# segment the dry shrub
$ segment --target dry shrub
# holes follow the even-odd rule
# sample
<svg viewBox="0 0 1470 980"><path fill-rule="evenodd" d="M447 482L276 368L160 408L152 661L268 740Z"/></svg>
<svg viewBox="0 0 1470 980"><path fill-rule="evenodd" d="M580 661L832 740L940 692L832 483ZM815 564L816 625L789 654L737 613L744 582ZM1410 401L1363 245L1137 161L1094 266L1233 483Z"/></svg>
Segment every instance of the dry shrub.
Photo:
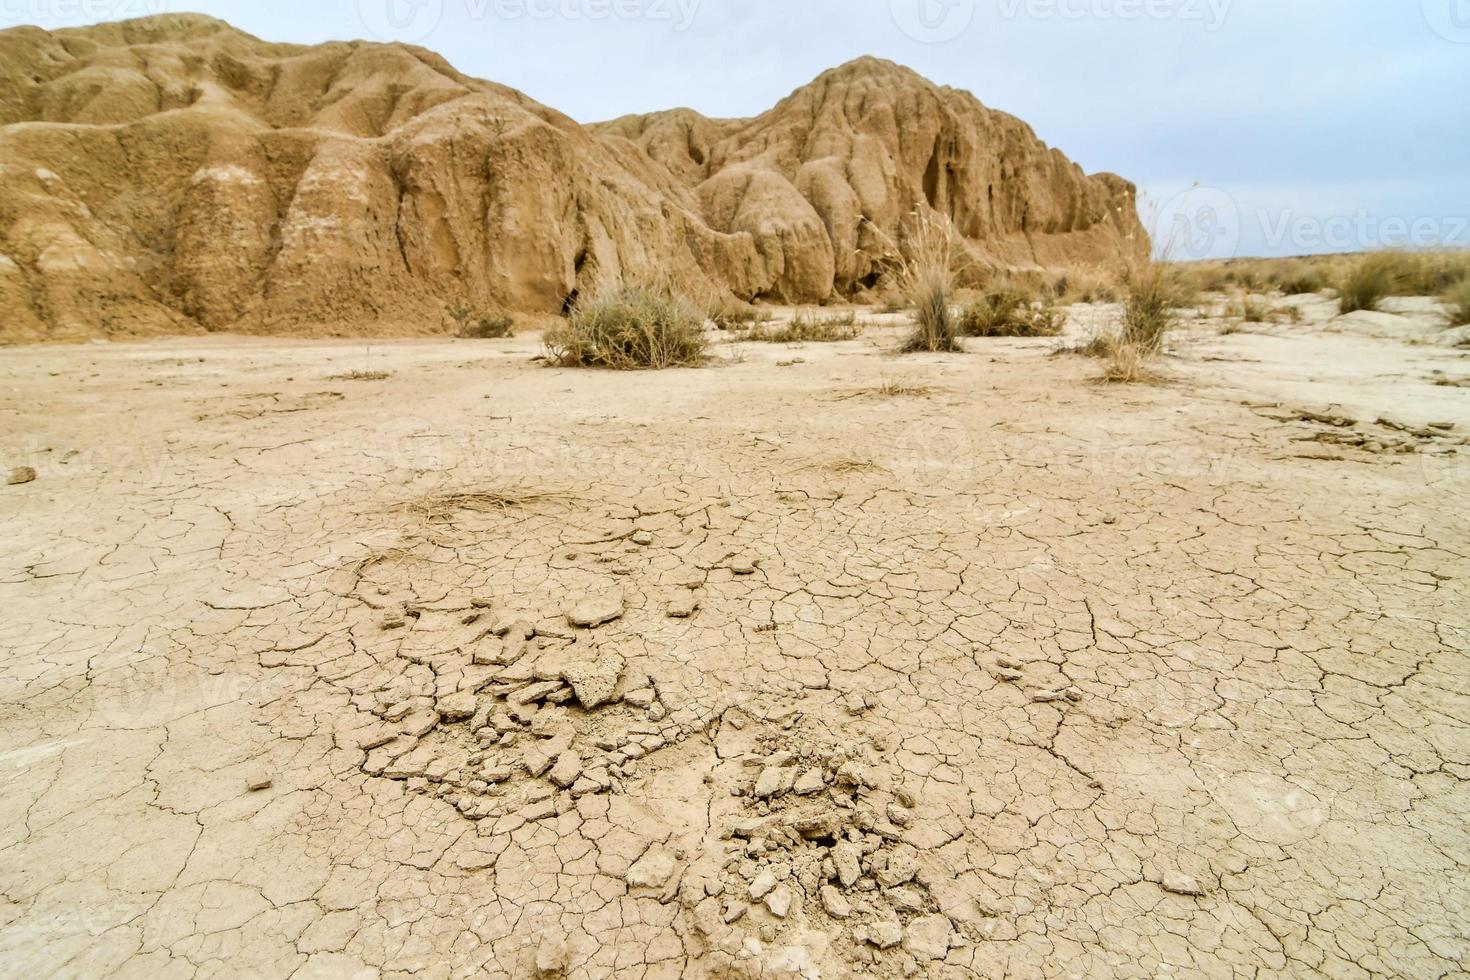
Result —
<svg viewBox="0 0 1470 980"><path fill-rule="evenodd" d="M1470 277L1466 277L1451 287L1442 295L1442 300L1446 307L1450 322L1450 326L1461 326L1470 325Z"/></svg>
<svg viewBox="0 0 1470 980"><path fill-rule="evenodd" d="M1094 268L1081 268L1068 271L1058 278L1054 287L1057 299L1060 303L1069 305L1077 303L1088 304L1117 302L1122 295L1117 276Z"/></svg>
<svg viewBox="0 0 1470 980"><path fill-rule="evenodd" d="M1353 261L1338 284L1340 313L1377 310L1381 301L1401 289L1410 269L1411 259L1402 253L1384 251L1367 254Z"/></svg>
<svg viewBox="0 0 1470 980"><path fill-rule="evenodd" d="M481 311L462 303L455 303L447 308L448 315L457 324L456 337L463 339L499 339L512 336L514 332L514 319L509 314Z"/></svg>
<svg viewBox="0 0 1470 980"><path fill-rule="evenodd" d="M709 342L704 330L705 310L670 288L658 288L644 284L615 282L606 284L579 300L565 323L547 331L544 340L552 363L568 367L602 367L620 370L651 369L699 365L703 360Z"/></svg>
<svg viewBox="0 0 1470 980"><path fill-rule="evenodd" d="M1128 276L1123 322L1120 338L1123 346L1135 347L1146 357L1161 351L1166 333L1175 325L1178 309L1192 300L1172 277L1166 263L1161 261L1144 261L1133 269Z"/></svg>
<svg viewBox="0 0 1470 980"><path fill-rule="evenodd" d="M914 330L902 347L905 352L951 352L961 350L957 337L959 324L952 308L955 286L954 231L948 219L934 211L916 210L910 217L901 253L902 261L895 278L895 286L912 311Z"/></svg>
<svg viewBox="0 0 1470 980"><path fill-rule="evenodd" d="M968 304L960 315L959 328L962 335L977 337L1051 337L1061 335L1065 325L1065 315L1055 304L1050 295L1035 299L1021 288L1008 283L999 283L986 291L978 300Z"/></svg>
<svg viewBox="0 0 1470 980"><path fill-rule="evenodd" d="M854 312L823 317L811 317L800 313L787 323L774 326L759 325L739 335L739 340L776 343L833 342L852 340L861 334L864 328L858 321Z"/></svg>
<svg viewBox="0 0 1470 980"><path fill-rule="evenodd" d="M762 310L752 306L740 306L729 304L720 304L710 314L710 319L719 330L727 330L748 329L754 325L773 321L773 314L768 310Z"/></svg>
<svg viewBox="0 0 1470 980"><path fill-rule="evenodd" d="M333 381L366 382L373 382L387 380L392 376L390 371L367 371L355 370L344 374L331 376L326 380Z"/></svg>
<svg viewBox="0 0 1470 980"><path fill-rule="evenodd" d="M1235 317L1246 323L1264 323L1274 318L1273 311L1265 302L1254 296L1244 293L1236 303L1229 308L1226 314Z"/></svg>

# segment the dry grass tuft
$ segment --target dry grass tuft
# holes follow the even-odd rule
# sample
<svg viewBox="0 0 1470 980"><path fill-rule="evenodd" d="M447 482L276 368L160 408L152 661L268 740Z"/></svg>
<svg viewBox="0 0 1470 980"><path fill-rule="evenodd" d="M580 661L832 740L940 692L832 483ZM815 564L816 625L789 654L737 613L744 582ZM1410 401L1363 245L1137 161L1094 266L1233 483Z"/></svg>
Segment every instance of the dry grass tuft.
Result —
<svg viewBox="0 0 1470 980"><path fill-rule="evenodd" d="M779 343L832 342L852 340L862 333L865 325L858 322L855 312L850 312L822 317L812 317L799 313L789 322L775 326L758 325L740 334L738 339L745 341Z"/></svg>
<svg viewBox="0 0 1470 980"><path fill-rule="evenodd" d="M710 319L719 330L728 330L749 329L756 325L772 322L773 314L768 310L759 309L753 306L739 306L727 304L720 304L710 314Z"/></svg>
<svg viewBox="0 0 1470 980"><path fill-rule="evenodd" d="M1002 282L990 288L977 300L967 305L961 314L959 326L962 335L977 337L1051 337L1060 335L1065 327L1065 315L1055 304L1051 296L1044 295L1036 298L1023 289L1013 284Z"/></svg>
<svg viewBox="0 0 1470 980"><path fill-rule="evenodd" d="M903 258L895 278L895 286L912 311L914 330L901 349L905 352L954 352L962 349L958 341L958 321L952 308L956 283L953 227L945 216L929 210L917 210L910 216L901 253Z"/></svg>
<svg viewBox="0 0 1470 980"><path fill-rule="evenodd" d="M501 339L514 335L514 319L509 314L478 311L464 303L457 303L448 306L447 313L457 326L455 337L462 339Z"/></svg>
<svg viewBox="0 0 1470 980"><path fill-rule="evenodd" d="M355 370L345 374L332 376L326 379L330 381L365 382L374 382L386 380L392 377L391 372L383 371L365 371Z"/></svg>
<svg viewBox="0 0 1470 980"><path fill-rule="evenodd" d="M885 468L869 460L851 457L836 460L823 464L821 468L829 472L840 474L886 472Z"/></svg>
<svg viewBox="0 0 1470 980"><path fill-rule="evenodd" d="M1470 277L1466 277L1447 289L1442 296L1442 301L1446 306L1451 326L1461 326L1470 325Z"/></svg>
<svg viewBox="0 0 1470 980"><path fill-rule="evenodd" d="M418 516L428 522L442 522L460 513L469 512L485 513L492 512L502 513L514 509L522 509L538 503L565 500L567 495L555 492L524 489L466 492L428 497L401 505L401 509Z"/></svg>
<svg viewBox="0 0 1470 980"><path fill-rule="evenodd" d="M661 289L642 284L614 283L601 287L578 302L565 323L547 332L544 339L551 362L562 367L600 367L618 370L656 369L703 364L708 341L704 328L705 311L690 300L668 288Z"/></svg>
<svg viewBox="0 0 1470 980"><path fill-rule="evenodd" d="M891 380L885 380L881 385L871 391L872 396L886 398L911 397L929 397L933 392L933 388L929 385L902 382Z"/></svg>
<svg viewBox="0 0 1470 980"><path fill-rule="evenodd" d="M1409 272L1409 258L1401 252L1375 252L1355 259L1338 281L1340 313L1377 310L1382 299L1394 294L1402 287Z"/></svg>

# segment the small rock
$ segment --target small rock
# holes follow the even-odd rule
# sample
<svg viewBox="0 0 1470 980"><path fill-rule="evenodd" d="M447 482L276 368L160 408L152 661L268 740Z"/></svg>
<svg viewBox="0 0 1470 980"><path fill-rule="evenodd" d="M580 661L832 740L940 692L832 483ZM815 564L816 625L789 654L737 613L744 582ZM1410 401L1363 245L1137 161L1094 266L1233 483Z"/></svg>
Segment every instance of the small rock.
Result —
<svg viewBox="0 0 1470 980"><path fill-rule="evenodd" d="M257 768L249 772L246 777L246 786L248 791L255 792L271 788L273 784L273 777L267 770Z"/></svg>
<svg viewBox="0 0 1470 980"><path fill-rule="evenodd" d="M851 905L843 895L835 888L829 885L824 885L820 891L820 897L824 908L828 915L835 919L844 920L850 917L852 912Z"/></svg>
<svg viewBox="0 0 1470 980"><path fill-rule="evenodd" d="M756 781L754 789L754 796L759 799L767 799L777 794L781 790L782 776L781 768L767 766L760 774Z"/></svg>
<svg viewBox="0 0 1470 980"><path fill-rule="evenodd" d="M1060 691L1041 691L1033 694L1031 698L1033 703L1050 703L1063 700L1065 695Z"/></svg>
<svg viewBox="0 0 1470 980"><path fill-rule="evenodd" d="M621 594L612 593L604 595L586 598L569 609L566 614L568 620L572 625L588 629L595 628L621 618L625 610L624 599Z"/></svg>
<svg viewBox="0 0 1470 980"><path fill-rule="evenodd" d="M582 760L575 751L568 750L560 755L549 773L549 777L553 783L564 789L570 788L577 780L583 771Z"/></svg>
<svg viewBox="0 0 1470 980"><path fill-rule="evenodd" d="M732 573L737 576L748 576L753 575L756 571L756 565L754 561L747 557L741 556L731 560L729 564L729 568Z"/></svg>
<svg viewBox="0 0 1470 980"><path fill-rule="evenodd" d="M610 650L602 653L594 661L569 663L562 670L562 676L571 686L578 700L584 708L590 710L611 701L626 665L626 659L620 654Z"/></svg>
<svg viewBox="0 0 1470 980"><path fill-rule="evenodd" d="M522 760L523 764L531 776L538 778L550 770L556 760L554 756L539 745L528 745L523 753Z"/></svg>
<svg viewBox="0 0 1470 980"><path fill-rule="evenodd" d="M628 704L641 709L646 709L652 706L655 696L655 692L650 688L642 688L642 689L631 691L625 694L624 699Z"/></svg>
<svg viewBox="0 0 1470 980"><path fill-rule="evenodd" d="M509 765L487 765L481 772L481 777L487 784L496 785L509 781L513 775L513 771Z"/></svg>
<svg viewBox="0 0 1470 980"><path fill-rule="evenodd" d="M651 532L643 531L639 531L634 533L631 540L636 545L645 547L654 544L654 537Z"/></svg>
<svg viewBox="0 0 1470 980"><path fill-rule="evenodd" d="M765 904L768 910L778 918L785 918L789 913L794 897L790 886L784 883L775 887L765 898Z"/></svg>
<svg viewBox="0 0 1470 980"><path fill-rule="evenodd" d="M762 901L777 885L777 879L773 871L768 868L761 872L750 885L749 890L750 898L755 901Z"/></svg>
<svg viewBox="0 0 1470 980"><path fill-rule="evenodd" d="M1178 871L1171 871L1164 874L1162 885L1165 891L1182 896L1199 897L1205 895L1205 891L1195 878Z"/></svg>
<svg viewBox="0 0 1470 980"><path fill-rule="evenodd" d="M727 903L722 918L724 923L728 925L738 920L746 914L747 907L744 903L732 900Z"/></svg>
<svg viewBox="0 0 1470 980"><path fill-rule="evenodd" d="M871 925L867 932L866 941L877 948L886 950L897 946L903 939L903 930L899 921L894 917L879 920Z"/></svg>
<svg viewBox="0 0 1470 980"><path fill-rule="evenodd" d="M798 795L808 796L818 793L824 788L825 784L821 771L817 769L808 769L799 775L794 784L793 789Z"/></svg>
<svg viewBox="0 0 1470 980"><path fill-rule="evenodd" d="M994 672L995 677L999 680L1006 683L1015 683L1021 681L1024 675L1020 671L1007 668L997 668Z"/></svg>
<svg viewBox="0 0 1470 980"><path fill-rule="evenodd" d="M440 717L446 722L454 723L468 720L474 716L477 708L477 701L474 694L467 692L460 692L440 699L437 706Z"/></svg>
<svg viewBox="0 0 1470 980"><path fill-rule="evenodd" d="M37 474L34 468L25 466L12 469L7 480L7 485L19 485L34 482L37 478Z"/></svg>
<svg viewBox="0 0 1470 980"><path fill-rule="evenodd" d="M692 590L684 594L678 595L669 602L667 609L667 617L677 619L687 619L693 616L699 607L699 599Z"/></svg>

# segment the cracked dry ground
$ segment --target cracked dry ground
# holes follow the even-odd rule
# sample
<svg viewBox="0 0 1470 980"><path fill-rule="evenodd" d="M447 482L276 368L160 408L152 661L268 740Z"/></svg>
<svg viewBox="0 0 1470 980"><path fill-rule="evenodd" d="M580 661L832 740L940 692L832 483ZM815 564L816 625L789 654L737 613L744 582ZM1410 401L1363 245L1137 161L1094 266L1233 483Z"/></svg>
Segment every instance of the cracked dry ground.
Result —
<svg viewBox="0 0 1470 980"><path fill-rule="evenodd" d="M963 356L895 360L859 342L803 351L806 362L777 370L778 347L725 367L637 376L553 371L527 362L533 344L403 343L373 348L388 380L327 380L363 361L361 345L219 340L4 352L6 442L40 470L36 482L5 489L0 682L0 971L9 976L1207 976L1464 976L1470 901L1467 514L1463 466L1417 452L1304 454L1311 430L1198 379L1166 388L1108 389L1086 383L1090 365L1017 343ZM891 380L930 384L929 394L873 391Z"/></svg>

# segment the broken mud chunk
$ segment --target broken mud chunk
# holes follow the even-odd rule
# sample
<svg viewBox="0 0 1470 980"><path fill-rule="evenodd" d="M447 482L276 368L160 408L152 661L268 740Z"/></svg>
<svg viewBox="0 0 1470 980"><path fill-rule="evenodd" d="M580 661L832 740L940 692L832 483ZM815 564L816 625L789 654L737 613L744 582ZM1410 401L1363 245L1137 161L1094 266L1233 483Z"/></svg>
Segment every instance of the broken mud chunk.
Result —
<svg viewBox="0 0 1470 980"><path fill-rule="evenodd" d="M568 609L566 615L568 620L572 625L586 629L596 628L623 617L625 608L623 596L619 593L610 593L604 595L585 598Z"/></svg>
<svg viewBox="0 0 1470 980"><path fill-rule="evenodd" d="M852 913L852 906L843 895L835 888L830 885L823 885L820 890L820 898L824 909L828 915L835 919L844 920L850 917Z"/></svg>
<svg viewBox="0 0 1470 980"><path fill-rule="evenodd" d="M262 768L257 768L250 771L246 777L246 789L251 792L256 792L271 788L273 784L273 777L270 772Z"/></svg>
<svg viewBox="0 0 1470 980"><path fill-rule="evenodd" d="M561 676L570 684L577 699L585 709L591 710L612 701L626 664L626 659L615 651L605 650L594 660L567 663L562 669Z"/></svg>
<svg viewBox="0 0 1470 980"><path fill-rule="evenodd" d="M33 467L23 466L12 469L7 479L7 484L12 486L26 484L37 480L37 472Z"/></svg>
<svg viewBox="0 0 1470 980"><path fill-rule="evenodd" d="M667 609L667 617L677 619L687 619L693 616L699 607L699 600L696 594L692 591L675 596L669 603Z"/></svg>
<svg viewBox="0 0 1470 980"><path fill-rule="evenodd" d="M453 723L465 721L473 717L477 709L477 700L473 693L465 692L459 692L440 699L437 706L440 717L446 722Z"/></svg>

